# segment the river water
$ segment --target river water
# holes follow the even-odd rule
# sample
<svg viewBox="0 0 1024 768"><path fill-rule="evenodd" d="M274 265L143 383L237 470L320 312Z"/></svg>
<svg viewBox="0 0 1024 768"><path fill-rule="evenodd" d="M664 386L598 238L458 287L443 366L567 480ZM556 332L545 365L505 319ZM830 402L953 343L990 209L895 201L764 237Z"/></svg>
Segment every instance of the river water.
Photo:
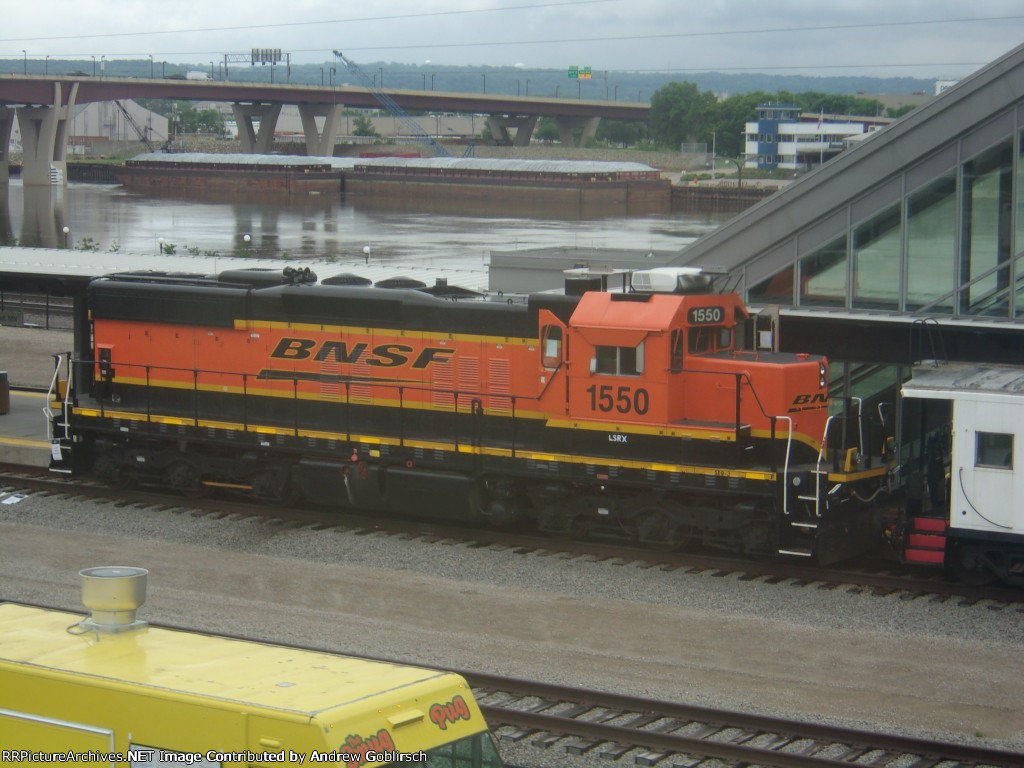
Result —
<svg viewBox="0 0 1024 768"><path fill-rule="evenodd" d="M283 197L240 199L236 196L202 199L193 196L165 197L138 193L117 185L70 183L65 187L23 187L19 179L12 179L6 188L0 185L0 243L145 254L165 252L214 256L249 255L265 258L361 258L368 245L375 259L401 258L478 257L485 260L492 250L510 251L549 247L674 251L717 227L728 215L686 215L582 220L565 218L518 218L513 211L495 210L492 215L386 210L332 196L307 197L295 202Z"/></svg>

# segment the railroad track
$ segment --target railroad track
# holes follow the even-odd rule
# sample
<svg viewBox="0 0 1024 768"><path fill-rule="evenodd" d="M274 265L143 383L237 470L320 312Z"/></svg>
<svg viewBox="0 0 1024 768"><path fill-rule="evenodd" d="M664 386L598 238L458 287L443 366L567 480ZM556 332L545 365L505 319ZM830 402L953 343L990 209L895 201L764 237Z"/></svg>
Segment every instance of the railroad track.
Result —
<svg viewBox="0 0 1024 768"><path fill-rule="evenodd" d="M1024 753L913 737L902 736L656 700L557 685L464 672L491 727L502 740L516 742L525 740L537 748L560 749L575 755L593 754L602 758L640 766L695 766L709 757L733 765L759 765L792 768L865 765L952 768L959 766L1024 766Z"/></svg>
<svg viewBox="0 0 1024 768"><path fill-rule="evenodd" d="M345 510L259 505L251 502L212 497L187 500L177 493L142 490L119 490L89 479L50 475L43 469L0 464L0 486L24 491L71 495L81 498L108 499L119 505L165 508L198 516L257 518L276 524L349 530L362 534L400 535L431 542L509 549L518 554L587 558L620 566L698 573L713 578L728 577L778 586L826 590L838 589L865 592L880 596L898 594L902 600L927 599L966 607L982 604L989 610L1016 610L1024 613L1024 590L990 586L976 587L946 581L940 573L929 571L914 572L894 561L863 561L843 567L823 567L797 562L721 556L697 552L664 552L599 541L559 539L509 530L446 524L405 518L384 518Z"/></svg>

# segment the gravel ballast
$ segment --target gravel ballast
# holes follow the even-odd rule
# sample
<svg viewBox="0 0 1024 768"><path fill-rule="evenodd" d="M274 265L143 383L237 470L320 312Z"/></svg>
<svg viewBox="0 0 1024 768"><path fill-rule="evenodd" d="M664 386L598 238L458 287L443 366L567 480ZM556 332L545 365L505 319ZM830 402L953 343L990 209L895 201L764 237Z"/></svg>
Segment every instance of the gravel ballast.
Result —
<svg viewBox="0 0 1024 768"><path fill-rule="evenodd" d="M179 512L31 495L15 504L0 504L0 573L2 598L40 602L80 612L77 571L83 567L119 564L150 568L150 595L141 617L205 631L255 636L273 642L312 644L340 652L536 679L685 702L957 740L979 739L1006 748L1024 749L1019 703L1024 699L1024 681L1018 673L1024 642L1024 612L944 602L758 582L541 554L407 539L395 536L294 528L253 520L216 519ZM570 765L568 756L559 750L512 759L521 765ZM608 764L595 755L572 764Z"/></svg>

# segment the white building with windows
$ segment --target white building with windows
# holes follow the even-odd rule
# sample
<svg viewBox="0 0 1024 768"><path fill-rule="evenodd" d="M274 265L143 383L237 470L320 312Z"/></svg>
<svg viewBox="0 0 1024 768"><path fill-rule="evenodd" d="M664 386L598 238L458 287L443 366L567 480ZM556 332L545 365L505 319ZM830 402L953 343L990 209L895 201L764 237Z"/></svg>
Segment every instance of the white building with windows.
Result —
<svg viewBox="0 0 1024 768"><path fill-rule="evenodd" d="M753 169L806 170L821 164L843 150L851 139L860 138L892 122L889 118L854 117L799 112L801 108L792 104L767 104L758 106L758 119L745 124L745 167Z"/></svg>

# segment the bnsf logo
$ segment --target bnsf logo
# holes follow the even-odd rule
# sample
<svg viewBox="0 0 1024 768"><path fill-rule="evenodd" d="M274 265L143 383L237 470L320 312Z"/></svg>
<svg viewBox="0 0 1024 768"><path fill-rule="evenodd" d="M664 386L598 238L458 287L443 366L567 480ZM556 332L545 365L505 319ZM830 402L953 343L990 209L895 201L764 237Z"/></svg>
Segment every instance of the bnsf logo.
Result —
<svg viewBox="0 0 1024 768"><path fill-rule="evenodd" d="M827 394L822 393L816 394L800 394L796 396L792 402L789 412L814 409L823 406L827 406L828 402Z"/></svg>
<svg viewBox="0 0 1024 768"><path fill-rule="evenodd" d="M316 340L288 337L283 337L271 354L272 358L296 360L312 359L319 362L354 363L363 361L368 365L382 367L396 367L408 364L415 350L409 346L397 344L384 344L376 346L368 352L368 344L362 342L349 346L348 342L328 341L317 344ZM456 350L426 347L421 350L412 363L411 368L422 369L433 363L446 363Z"/></svg>

